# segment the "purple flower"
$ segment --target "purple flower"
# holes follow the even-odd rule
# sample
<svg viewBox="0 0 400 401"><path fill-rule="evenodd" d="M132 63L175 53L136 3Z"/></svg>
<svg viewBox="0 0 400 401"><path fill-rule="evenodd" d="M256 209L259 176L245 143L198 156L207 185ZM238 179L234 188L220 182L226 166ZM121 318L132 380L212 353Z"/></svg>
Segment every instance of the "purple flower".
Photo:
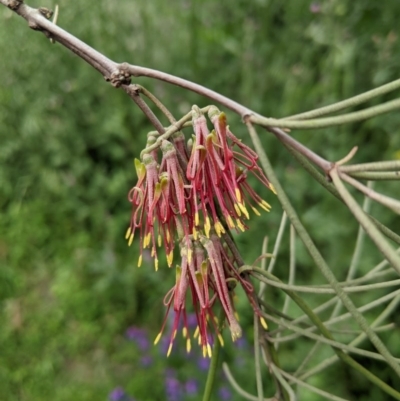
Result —
<svg viewBox="0 0 400 401"><path fill-rule="evenodd" d="M221 386L218 391L218 393L220 400L230 400L232 396L232 392L230 390L227 386Z"/></svg>
<svg viewBox="0 0 400 401"><path fill-rule="evenodd" d="M116 387L109 395L109 400L112 401L125 401L128 399L126 394L122 387Z"/></svg>
<svg viewBox="0 0 400 401"><path fill-rule="evenodd" d="M152 357L148 356L143 356L140 361L142 366L144 367L148 367L152 364L153 360Z"/></svg>
<svg viewBox="0 0 400 401"><path fill-rule="evenodd" d="M165 387L167 399L167 401L180 401L182 398L182 387L180 382L176 378L171 376L167 376L165 382Z"/></svg>
<svg viewBox="0 0 400 401"><path fill-rule="evenodd" d="M235 344L239 349L245 349L248 345L248 343L245 337L242 337L236 340Z"/></svg>
<svg viewBox="0 0 400 401"><path fill-rule="evenodd" d="M197 327L198 323L198 322L196 314L192 313L190 314L188 314L187 319L188 327L192 329L195 329Z"/></svg>
<svg viewBox="0 0 400 401"><path fill-rule="evenodd" d="M207 371L209 369L210 363L210 359L208 358L199 358L197 363L200 370L205 371Z"/></svg>
<svg viewBox="0 0 400 401"><path fill-rule="evenodd" d="M189 379L185 384L185 388L186 394L190 395L194 395L198 394L198 382L194 379Z"/></svg>
<svg viewBox="0 0 400 401"><path fill-rule="evenodd" d="M145 351L147 351L149 347L149 342L147 332L143 329L137 327L131 326L133 327L129 327L126 331L126 336L129 340L134 341L135 341L140 350Z"/></svg>
<svg viewBox="0 0 400 401"><path fill-rule="evenodd" d="M162 337L160 343L161 353L165 355L168 351L170 343L170 339L167 337Z"/></svg>

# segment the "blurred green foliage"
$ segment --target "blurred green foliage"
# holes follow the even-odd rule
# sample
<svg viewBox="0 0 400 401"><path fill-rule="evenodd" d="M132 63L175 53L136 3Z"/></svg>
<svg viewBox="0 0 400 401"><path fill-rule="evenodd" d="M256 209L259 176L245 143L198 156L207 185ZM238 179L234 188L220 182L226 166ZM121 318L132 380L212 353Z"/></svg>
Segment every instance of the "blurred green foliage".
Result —
<svg viewBox="0 0 400 401"><path fill-rule="evenodd" d="M172 273L163 267L156 275L150 261L137 270L137 244L128 249L123 239L131 211L125 195L136 180L132 161L139 153L151 126L122 91L114 90L90 67L61 46L28 29L26 22L4 7L0 7L0 303L0 392L9 400L103 400L114 387L121 385L139 400L164 399L164 383L153 380L169 365L178 369L180 375L205 378L193 361L183 363L178 357L157 359L151 368L151 379L143 383L145 368L138 365L139 352L124 337L125 329L131 325L147 327L153 338L163 319L162 297L173 284ZM338 101L399 77L400 45L397 28L400 2L333 0L319 2L262 0L200 1L193 0L132 2L127 0L71 2L60 0L59 25L116 61L124 61L169 72L207 86L268 116L281 117ZM323 192L295 162L271 135L264 134L264 144L289 195L319 247L341 280L353 248L357 224L342 204ZM357 162L400 157L399 113L394 113L341 128L293 133L295 137L331 161L342 157L355 145L360 145ZM252 220L251 231L236 238L245 260L250 263L260 254L261 242L254 244L254 237L275 239L282 208L270 194L263 194L273 206L272 213ZM142 79L136 80L154 92L177 117L187 112L194 103L204 107L208 100L160 82ZM372 399L367 382L348 380L349 371L333 369L312 383L347 397L352 392L359 394L360 399ZM312 283L321 280L304 248L298 248L299 282ZM249 306L239 300L239 307L250 338L252 321ZM285 243L276 271L283 278L287 278L287 247ZM238 118L228 114L232 130L246 142L245 131ZM366 269L380 259L371 246L361 259ZM249 367L240 373L250 392L254 390L254 378ZM376 208L385 224L394 227L400 223ZM52 2L33 0L28 5L53 7ZM283 363L290 367L291 354L282 354ZM278 304L282 298L271 294L271 299ZM392 93L378 101L393 99ZM228 348L227 358L234 358Z"/></svg>

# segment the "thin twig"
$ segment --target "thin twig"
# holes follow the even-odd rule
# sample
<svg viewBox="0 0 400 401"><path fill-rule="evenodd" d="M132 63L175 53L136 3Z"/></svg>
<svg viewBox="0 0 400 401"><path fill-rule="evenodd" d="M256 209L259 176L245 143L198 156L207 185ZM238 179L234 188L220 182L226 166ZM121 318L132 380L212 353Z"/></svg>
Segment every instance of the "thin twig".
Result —
<svg viewBox="0 0 400 401"><path fill-rule="evenodd" d="M280 373L285 377L291 380L292 382L297 384L317 394L322 396L326 399L332 400L335 401L347 401L349 400L334 395L330 393L328 393L313 386L284 371L280 369L279 368Z"/></svg>
<svg viewBox="0 0 400 401"><path fill-rule="evenodd" d="M303 113L301 113L283 118L286 120L304 120L321 116L337 112L344 109L349 107L353 107L370 100L378 96L382 95L400 88L400 79L398 79L389 83L368 91L361 94L339 102Z"/></svg>
<svg viewBox="0 0 400 401"><path fill-rule="evenodd" d="M400 274L400 258L394 250L364 212L345 187L340 178L337 169L333 168L330 175L338 191L346 204L355 217L359 222L381 252L389 261L394 269ZM399 370L399 376L400 374L400 368Z"/></svg>
<svg viewBox="0 0 400 401"><path fill-rule="evenodd" d="M170 123L171 124L175 124L176 120L172 114L162 102L152 93L144 87L140 85L134 85L140 93L142 93L152 101L157 107L167 118Z"/></svg>
<svg viewBox="0 0 400 401"><path fill-rule="evenodd" d="M371 199L376 201L389 208L400 215L400 201L397 200L379 193L359 182L353 178L344 173L341 173L340 176L343 181L345 181L357 189L365 195Z"/></svg>
<svg viewBox="0 0 400 401"><path fill-rule="evenodd" d="M136 85L122 85L122 87L128 95L129 95L155 128L160 135L164 134L165 129L161 123L146 103L139 95L139 90Z"/></svg>
<svg viewBox="0 0 400 401"><path fill-rule="evenodd" d="M359 122L386 113L396 110L400 108L400 99L396 99L391 101L359 111L341 115L334 117L330 117L308 120L297 120L279 119L260 117L259 116L252 118L252 122L265 127L274 127L294 129L312 129L323 128Z"/></svg>
<svg viewBox="0 0 400 401"><path fill-rule="evenodd" d="M260 356L260 351L261 353L260 346L259 335L260 331L259 322L259 318L255 313L253 318L254 322L253 326L254 328L254 356L255 372L257 392L257 397L258 401L263 401L264 396L263 395L263 386L261 369Z"/></svg>
<svg viewBox="0 0 400 401"><path fill-rule="evenodd" d="M234 378L231 372L228 364L224 362L222 365L223 370L227 379L237 393L246 399L252 401L259 401L258 397L256 397L242 389L235 379ZM266 401L276 401L276 399L274 398L267 398L263 400Z"/></svg>
<svg viewBox="0 0 400 401"><path fill-rule="evenodd" d="M380 315L371 323L371 328L374 328L383 322L397 307L400 301L400 295L397 295L390 303ZM316 366L308 371L303 373L297 378L301 379L305 379L321 371L336 362L339 358L335 355L326 359ZM364 341L366 337L365 333L362 333L348 345L355 346Z"/></svg>
<svg viewBox="0 0 400 401"><path fill-rule="evenodd" d="M400 161L382 161L374 162L345 166L341 166L340 171L347 173L354 172L387 171L400 171Z"/></svg>
<svg viewBox="0 0 400 401"><path fill-rule="evenodd" d="M386 181L393 180L400 180L400 171L396 171L392 172L350 172L347 174L353 177L353 178L366 180L375 181L388 180Z"/></svg>

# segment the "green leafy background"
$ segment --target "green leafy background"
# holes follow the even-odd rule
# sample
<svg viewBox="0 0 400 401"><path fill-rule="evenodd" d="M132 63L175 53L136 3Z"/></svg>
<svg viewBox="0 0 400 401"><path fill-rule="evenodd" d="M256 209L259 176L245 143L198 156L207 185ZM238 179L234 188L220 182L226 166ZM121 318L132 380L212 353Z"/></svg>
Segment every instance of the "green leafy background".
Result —
<svg viewBox="0 0 400 401"><path fill-rule="evenodd" d="M167 360L159 346L151 348L152 365L143 367L141 350L124 336L129 325L147 329L150 341L159 330L164 314L161 299L174 282L174 272L163 266L155 273L150 260L137 269L138 245L128 248L123 238L131 214L127 194L136 181L133 162L144 145L147 131L153 129L125 93L110 87L95 70L58 44L52 45L46 37L29 29L23 20L4 7L0 7L0 395L4 400L105 400L114 388L121 385L136 400L165 400L164 369L174 369L181 382L195 377L202 387L206 373L198 368L196 352L188 359L180 349L184 345L178 341L174 355ZM83 2L60 1L59 25L112 59L162 70L207 86L267 116L281 117L334 102L398 78L400 51L398 24L400 2L329 0L319 2L263 0L199 1L127 1L87 0ZM339 279L343 279L353 249L357 226L347 209L317 186L271 135L262 132L265 148L300 216ZM340 128L292 133L295 137L331 161L342 158L355 144L361 147L355 159L359 162L400 157L399 113L394 113ZM251 220L251 231L236 237L245 261L251 263L261 252L261 238L275 239L282 209L271 193L256 187L273 206L272 212ZM385 396L345 368L336 366L310 383L347 398L372 399ZM207 105L208 100L161 82L142 78L135 80L154 92L177 117L189 111L192 104ZM243 387L254 394L255 386L251 349L227 346L223 358L233 363ZM298 279L300 283L319 283L322 279L303 248L298 246ZM291 370L293 355L302 355L303 340L299 340L280 355L282 365ZM250 307L239 297L238 308L248 341L252 336ZM285 240L275 272L283 279L287 278L288 245ZM229 123L236 135L250 144L239 118L227 112ZM362 258L362 270L381 259L370 245ZM372 211L392 228L398 227L399 221L377 207ZM385 380L394 380L381 364L370 365ZM32 0L29 5L54 7L53 2ZM270 298L279 308L283 296L273 292ZM397 329L384 340L396 344ZM185 399L201 400L200 395L187 395ZM395 98L391 93L377 100L384 101ZM303 399L320 399L306 392ZM396 185L387 186L389 192L396 193ZM266 382L266 394L273 391Z"/></svg>

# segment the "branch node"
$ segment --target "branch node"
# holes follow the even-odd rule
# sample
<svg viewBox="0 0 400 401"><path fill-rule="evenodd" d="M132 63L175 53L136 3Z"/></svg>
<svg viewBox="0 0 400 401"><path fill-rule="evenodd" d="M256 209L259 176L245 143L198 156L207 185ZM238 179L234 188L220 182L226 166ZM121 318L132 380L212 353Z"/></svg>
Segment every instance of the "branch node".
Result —
<svg viewBox="0 0 400 401"><path fill-rule="evenodd" d="M255 114L248 112L245 113L241 115L243 123L245 124L250 123L252 123L250 119L251 119L251 117Z"/></svg>
<svg viewBox="0 0 400 401"><path fill-rule="evenodd" d="M119 67L109 76L111 77L105 77L106 81L109 81L114 88L118 88L122 85L130 85L131 83L131 75L129 71L129 66L127 63L123 63L119 65Z"/></svg>
<svg viewBox="0 0 400 401"><path fill-rule="evenodd" d="M42 7L38 8L38 10L46 19L50 19L53 15L53 11L45 7Z"/></svg>
<svg viewBox="0 0 400 401"><path fill-rule="evenodd" d="M41 28L36 22L32 20L28 20L28 25L30 29L31 27L31 29L40 31L41 29Z"/></svg>
<svg viewBox="0 0 400 401"><path fill-rule="evenodd" d="M23 2L23 0L10 0L8 3L8 8L9 8L14 11L17 11L19 7L20 7Z"/></svg>

